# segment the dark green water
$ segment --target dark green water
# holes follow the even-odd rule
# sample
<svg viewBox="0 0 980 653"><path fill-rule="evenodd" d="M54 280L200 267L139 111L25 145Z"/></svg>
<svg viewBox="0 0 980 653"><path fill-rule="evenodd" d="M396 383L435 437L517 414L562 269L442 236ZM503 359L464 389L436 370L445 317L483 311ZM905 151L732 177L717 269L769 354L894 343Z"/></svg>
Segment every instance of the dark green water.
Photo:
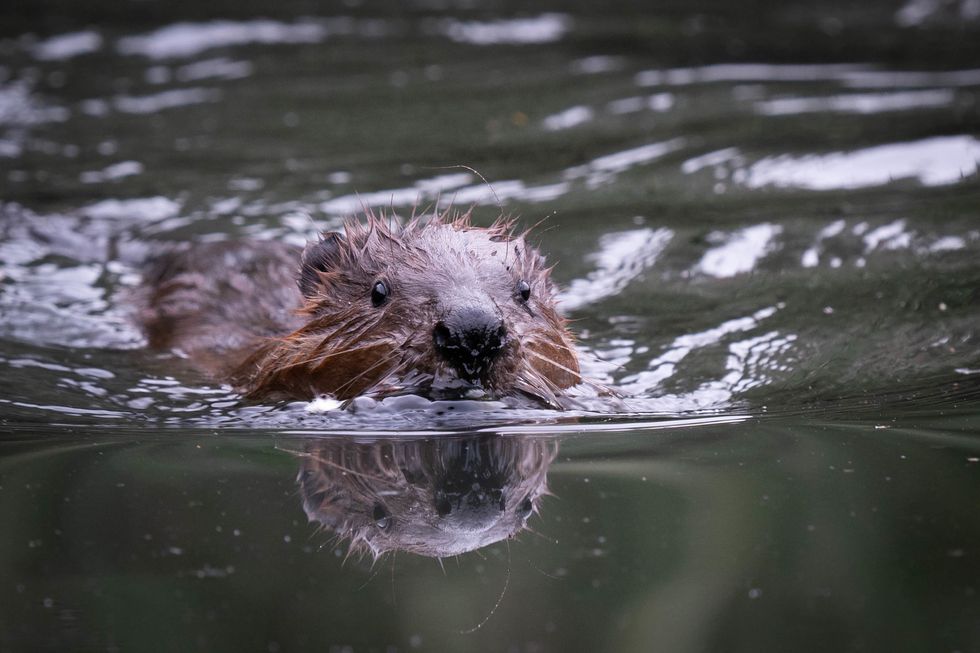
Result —
<svg viewBox="0 0 980 653"><path fill-rule="evenodd" d="M845 3L398 3L349 3L25 2L0 7L0 614L0 650L241 651L980 651L980 4L976 0ZM272 237L300 243L364 204L401 210L437 201L476 206L477 221L489 223L502 210L540 227L538 242L553 263L589 374L626 394L625 405L598 402L579 412L523 411L470 403L360 405L353 413L306 406L247 406L229 388L207 383L171 354L146 351L128 299L142 256L160 242Z"/></svg>

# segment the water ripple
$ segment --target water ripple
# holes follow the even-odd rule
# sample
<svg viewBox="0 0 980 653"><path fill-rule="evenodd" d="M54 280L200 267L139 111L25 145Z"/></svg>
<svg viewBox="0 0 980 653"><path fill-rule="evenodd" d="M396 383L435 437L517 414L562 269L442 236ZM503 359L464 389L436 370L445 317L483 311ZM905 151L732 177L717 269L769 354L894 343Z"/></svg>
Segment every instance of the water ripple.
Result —
<svg viewBox="0 0 980 653"><path fill-rule="evenodd" d="M502 19L487 21L460 21L453 19L446 19L438 24L438 31L457 42L483 46L501 44L536 44L552 42L562 39L572 26L572 20L568 15L556 13L547 13L534 17L526 18Z"/></svg>
<svg viewBox="0 0 980 653"><path fill-rule="evenodd" d="M155 59L180 58L192 56L209 49L258 43L264 44L287 43L315 43L324 40L328 34L328 27L322 23L306 21L287 23L271 20L259 19L246 21L217 20L205 23L176 23L143 35L124 37L117 44L118 51L125 55L140 55Z"/></svg>
<svg viewBox="0 0 980 653"><path fill-rule="evenodd" d="M55 36L36 43L32 46L31 51L35 58L44 61L65 60L100 50L103 44L102 36L94 30L84 30Z"/></svg>
<svg viewBox="0 0 980 653"><path fill-rule="evenodd" d="M854 94L823 97L799 97L781 98L758 102L754 105L755 111L763 115L776 116L820 112L834 112L868 114L873 114L891 111L904 111L923 108L936 108L949 106L954 102L956 95L951 89L926 90L868 94Z"/></svg>
<svg viewBox="0 0 980 653"><path fill-rule="evenodd" d="M558 301L565 311L574 311L590 304L615 295L654 264L673 237L673 232L665 228L655 229L642 229L604 234L600 239L600 249L586 258L595 264L595 268L586 278L573 280L561 294Z"/></svg>
<svg viewBox="0 0 980 653"><path fill-rule="evenodd" d="M848 152L837 152L821 155L782 155L764 158L751 166L744 177L744 184L750 188L769 186L805 188L815 190L850 189L887 184L899 179L912 178L927 186L933 186L953 184L975 174L980 156L980 141L970 135L934 137L912 142L886 144Z"/></svg>
<svg viewBox="0 0 980 653"><path fill-rule="evenodd" d="M760 259L773 250L776 237L783 231L781 225L759 224L736 231L728 236L718 231L708 235L709 241L722 241L719 245L706 251L695 271L718 278L726 278L751 271Z"/></svg>

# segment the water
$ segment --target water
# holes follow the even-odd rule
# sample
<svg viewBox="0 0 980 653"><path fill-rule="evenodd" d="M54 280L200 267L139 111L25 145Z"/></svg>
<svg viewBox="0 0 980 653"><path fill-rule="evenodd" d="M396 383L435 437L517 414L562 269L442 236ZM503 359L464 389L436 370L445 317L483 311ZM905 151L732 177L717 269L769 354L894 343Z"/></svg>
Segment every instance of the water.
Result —
<svg viewBox="0 0 980 653"><path fill-rule="evenodd" d="M349 3L328 8L290 0L271 6L93 2L78 6L54 0L0 9L0 518L0 650L481 650L494 651L649 650L980 651L978 500L980 496L980 264L980 6L974 1L730 5L706 0L656 5ZM625 395L562 413L472 402L364 401L343 412L329 403L251 406L169 354L147 350L132 315L140 261L159 243L244 238L282 239L299 244L364 205L402 210L433 201L474 207L477 221L488 223L502 210L539 226L537 240L555 267L588 374Z"/></svg>

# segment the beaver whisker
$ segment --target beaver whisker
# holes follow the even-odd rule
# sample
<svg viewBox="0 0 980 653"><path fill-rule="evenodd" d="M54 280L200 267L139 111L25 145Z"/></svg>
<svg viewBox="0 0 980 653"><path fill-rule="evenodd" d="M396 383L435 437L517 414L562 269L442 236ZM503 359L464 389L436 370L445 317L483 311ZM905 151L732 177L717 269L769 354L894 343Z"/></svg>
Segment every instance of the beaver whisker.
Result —
<svg viewBox="0 0 980 653"><path fill-rule="evenodd" d="M397 352L388 357L378 361L350 379L348 382L343 384L336 389L337 394L341 393L357 381L365 377L370 372L380 366L389 364L398 356ZM388 376L386 372L385 377Z"/></svg>
<svg viewBox="0 0 980 653"><path fill-rule="evenodd" d="M514 387L524 394L545 404L551 407L559 406L556 395L545 386L538 382L538 378L532 378L522 375Z"/></svg>
<svg viewBox="0 0 980 653"><path fill-rule="evenodd" d="M581 376L576 373L579 382L590 387L594 390L602 394L615 394L614 392L604 385L590 379ZM532 350L528 352L537 358L557 367L561 368L562 366L556 362ZM572 373L572 370L565 370L571 373Z"/></svg>
<svg viewBox="0 0 980 653"><path fill-rule="evenodd" d="M554 348L561 349L573 354L577 354L576 350L571 345L555 340L547 341L546 345Z"/></svg>
<svg viewBox="0 0 980 653"><path fill-rule="evenodd" d="M332 359L342 356L360 352L365 350L371 348L371 345L362 345L348 349L339 351L323 353L319 350L315 351L309 358L298 359L287 362L281 362L279 370L283 371L299 367L312 366L312 370L316 371L320 369Z"/></svg>
<svg viewBox="0 0 980 653"><path fill-rule="evenodd" d="M421 394L431 387L433 379L432 375L414 371L408 376L398 378L408 367L407 363L395 368L386 376L364 391L363 395L371 397L381 397L405 394ZM394 377L398 379L392 384L387 382Z"/></svg>
<svg viewBox="0 0 980 653"><path fill-rule="evenodd" d="M562 370L578 378L581 378L578 371L567 367L546 356L539 353L530 347L526 348L527 353L534 357Z"/></svg>

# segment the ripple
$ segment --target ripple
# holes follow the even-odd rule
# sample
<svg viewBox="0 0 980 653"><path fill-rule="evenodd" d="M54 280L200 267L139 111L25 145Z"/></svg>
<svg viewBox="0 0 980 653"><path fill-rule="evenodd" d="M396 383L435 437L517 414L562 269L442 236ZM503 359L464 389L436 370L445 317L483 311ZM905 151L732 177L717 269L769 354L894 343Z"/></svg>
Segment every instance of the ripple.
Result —
<svg viewBox="0 0 980 653"><path fill-rule="evenodd" d="M680 138L668 141L652 143L634 148L596 158L590 162L589 167L599 172L622 172L638 165L646 164L682 147L685 141Z"/></svg>
<svg viewBox="0 0 980 653"><path fill-rule="evenodd" d="M194 87L196 88L175 89L153 94L141 96L133 96L121 95L113 98L112 104L116 111L134 114L150 114L169 109L204 103L215 102L221 99L221 92L216 89Z"/></svg>
<svg viewBox="0 0 980 653"><path fill-rule="evenodd" d="M846 225L845 221L841 219L833 222L821 229L817 236L816 243L805 251L801 259L801 263L803 267L814 267L819 264L821 252L821 246L823 241L838 235L843 231Z"/></svg>
<svg viewBox="0 0 980 653"><path fill-rule="evenodd" d="M935 20L944 20L950 22L977 20L980 16L980 0L963 0L942 2L938 0L907 0L894 14L895 23L902 27L919 27Z"/></svg>
<svg viewBox="0 0 980 653"><path fill-rule="evenodd" d="M622 57L606 55L595 55L575 60L570 63L570 71L575 74L589 75L617 71L623 69L626 64L626 60Z"/></svg>
<svg viewBox="0 0 980 653"><path fill-rule="evenodd" d="M250 62L241 60L233 60L223 57L219 57L191 63L177 68L175 75L176 79L181 82L189 82L212 78L216 78L228 80L245 78L251 75L253 71L253 66Z"/></svg>
<svg viewBox="0 0 980 653"><path fill-rule="evenodd" d="M290 43L316 43L324 40L328 34L327 25L317 22L301 21L290 24L271 20L231 21L225 19L202 23L176 23L143 35L124 37L117 44L118 51L125 55L140 55L155 59L180 58L193 56L209 49L258 43L265 44Z"/></svg>
<svg viewBox="0 0 980 653"><path fill-rule="evenodd" d="M318 208L325 213L338 216L349 216L371 207L394 206L403 207L416 205L426 200L438 197L442 192L458 188L473 181L474 177L468 173L453 173L419 180L409 187L389 189L363 193L354 193L333 198L321 203Z"/></svg>
<svg viewBox="0 0 980 653"><path fill-rule="evenodd" d="M73 347L98 347L124 349L140 346L143 342L142 335L122 308L112 303L102 281L106 272L103 266L97 263L68 266L57 266L49 263L27 266L15 266L8 263L3 266L5 282L0 288L0 310L6 318L0 323L0 336L36 344L52 344Z"/></svg>
<svg viewBox="0 0 980 653"><path fill-rule="evenodd" d="M464 185L473 180L473 176L468 173L447 174L417 181L412 186L338 196L318 203L319 210L331 216L349 216L367 208L380 207L413 207L428 200L439 199L440 206L478 204L499 206L504 202L512 200L534 203L553 201L572 191L572 182L583 180L589 189L613 181L617 175L639 166L651 163L662 157L683 147L686 139L676 138L668 141L651 143L598 157L584 165L566 169L561 174L565 181L548 184L530 185L521 180L515 179Z"/></svg>
<svg viewBox="0 0 980 653"><path fill-rule="evenodd" d="M675 138L670 140L650 143L636 147L598 157L583 165L566 169L563 174L564 178L570 180L584 180L587 188L592 189L614 181L618 175L639 166L651 163L669 154L682 148L686 143L686 138Z"/></svg>
<svg viewBox="0 0 980 653"><path fill-rule="evenodd" d="M924 108L937 108L951 105L955 99L955 93L948 89L909 91L889 93L840 95L827 97L806 97L782 98L758 102L754 106L755 111L763 115L776 116L820 112L832 112L870 114L892 111L903 111Z"/></svg>
<svg viewBox="0 0 980 653"><path fill-rule="evenodd" d="M84 183L102 183L108 181L113 181L124 178L137 175L142 174L144 170L144 166L138 161L124 161L108 166L101 170L82 172L79 179Z"/></svg>
<svg viewBox="0 0 980 653"><path fill-rule="evenodd" d="M869 253L877 249L896 250L894 249L908 248L911 242L912 234L906 231L906 222L903 218L873 229L862 235L865 246L865 252Z"/></svg>
<svg viewBox="0 0 980 653"><path fill-rule="evenodd" d="M100 50L103 44L102 36L94 30L86 30L58 35L36 43L30 50L36 59L45 61L65 60Z"/></svg>
<svg viewBox="0 0 980 653"><path fill-rule="evenodd" d="M774 249L775 238L782 232L782 226L770 224L759 224L739 230L727 236L719 232L710 233L708 239L724 240L724 243L707 251L697 266L696 271L718 278L726 278L751 271L759 260Z"/></svg>
<svg viewBox="0 0 980 653"><path fill-rule="evenodd" d="M750 166L743 183L750 188L760 188L765 186L792 187L817 190L852 189L887 184L899 179L917 179L922 185L933 186L953 184L977 173L977 162L980 158L980 141L970 135L936 137L910 142L881 145L848 152L837 152L821 155L812 154L803 156L785 155L765 158Z"/></svg>
<svg viewBox="0 0 980 653"><path fill-rule="evenodd" d="M533 203L553 201L570 191L569 183L562 182L533 186L529 186L519 180L507 180L490 184L483 183L459 189L445 201L464 205L472 203L491 204L497 204L514 199Z"/></svg>
<svg viewBox="0 0 980 653"><path fill-rule="evenodd" d="M547 13L535 17L484 21L459 21L451 18L440 22L436 30L456 42L482 46L504 44L537 44L557 41L564 37L572 25L572 20L568 15L556 13Z"/></svg>
<svg viewBox="0 0 980 653"><path fill-rule="evenodd" d="M595 112L590 107L579 105L567 109L555 114L545 117L542 121L544 129L548 131L558 131L571 128L594 120Z"/></svg>
<svg viewBox="0 0 980 653"><path fill-rule="evenodd" d="M675 94L668 92L660 92L645 96L635 96L614 100L607 103L606 107L609 112L613 114L625 114L648 110L661 113L666 112L673 108L675 104Z"/></svg>
<svg viewBox="0 0 980 653"><path fill-rule="evenodd" d="M783 306L777 305L761 309L748 316L728 320L717 326L700 332L690 333L679 336L666 346L663 353L649 362L646 370L624 377L617 387L631 395L642 396L656 389L667 379L675 375L681 362L696 351L720 344L726 336L755 329L761 322L773 316ZM698 399L696 403L701 406L728 400L732 392L725 390L725 399L719 400L715 393L710 393L712 398L708 401L704 398Z"/></svg>
<svg viewBox="0 0 980 653"><path fill-rule="evenodd" d="M782 64L747 63L743 64L718 64L695 67L640 71L633 79L638 86L674 86L726 82L802 82L826 80L838 80L846 75L871 69L870 64Z"/></svg>
<svg viewBox="0 0 980 653"><path fill-rule="evenodd" d="M654 264L673 237L673 232L665 227L656 230L644 229L604 234L600 239L600 250L587 256L587 260L594 262L596 269L585 278L573 280L559 297L559 303L564 310L573 311L601 300L615 295Z"/></svg>
<svg viewBox="0 0 980 653"><path fill-rule="evenodd" d="M32 85L22 79L5 84L0 84L0 126L31 126L54 122L63 122L69 119L70 113L67 108L48 104L32 92Z"/></svg>
<svg viewBox="0 0 980 653"><path fill-rule="evenodd" d="M942 252L966 249L966 242L962 237L956 236L944 236L939 238L928 247L928 251L933 252Z"/></svg>
<svg viewBox="0 0 980 653"><path fill-rule="evenodd" d="M825 262L832 268L840 268L846 263L851 263L857 267L865 267L869 256L877 252L893 252L901 250L910 250L920 257L966 249L971 242L980 238L980 233L972 231L963 235L922 233L910 228L907 218L876 224L867 221L861 221L850 225L843 219L832 221L817 232L812 244L803 251L800 261L803 268L813 268Z"/></svg>
<svg viewBox="0 0 980 653"><path fill-rule="evenodd" d="M760 387L772 382L771 371L790 372L786 357L797 337L795 334L781 334L775 330L764 334L731 343L728 348L729 352L726 362L727 373L718 384L729 389L732 395L743 393L753 388Z"/></svg>
<svg viewBox="0 0 980 653"><path fill-rule="evenodd" d="M738 148L732 147L717 150L685 160L681 165L681 169L684 174L692 174L709 167L716 168L730 162L737 163L742 161L741 153ZM727 171L723 176L727 176Z"/></svg>
<svg viewBox="0 0 980 653"><path fill-rule="evenodd" d="M160 196L155 197L127 199L107 199L87 206L80 209L80 213L88 217L103 220L130 220L144 223L157 222L176 215L180 209L180 204L172 199Z"/></svg>
<svg viewBox="0 0 980 653"><path fill-rule="evenodd" d="M906 71L884 70L857 70L841 75L840 80L845 86L853 88L963 87L980 85L980 69L966 69L946 71Z"/></svg>
<svg viewBox="0 0 980 653"><path fill-rule="evenodd" d="M674 415L711 412L728 413L736 409L740 396L748 391L774 383L776 374L787 375L793 371L792 351L798 335L771 331L761 335L734 341L728 344L724 367L720 372L720 378L704 382L690 391L656 394L667 379L674 377L681 382L685 374L678 370L680 362L693 351L674 350L659 359L660 365L655 369L635 375L627 386L635 393L628 401L632 409ZM665 362L669 355L676 362ZM708 341L705 346L721 344ZM715 329L711 335L719 335Z"/></svg>

